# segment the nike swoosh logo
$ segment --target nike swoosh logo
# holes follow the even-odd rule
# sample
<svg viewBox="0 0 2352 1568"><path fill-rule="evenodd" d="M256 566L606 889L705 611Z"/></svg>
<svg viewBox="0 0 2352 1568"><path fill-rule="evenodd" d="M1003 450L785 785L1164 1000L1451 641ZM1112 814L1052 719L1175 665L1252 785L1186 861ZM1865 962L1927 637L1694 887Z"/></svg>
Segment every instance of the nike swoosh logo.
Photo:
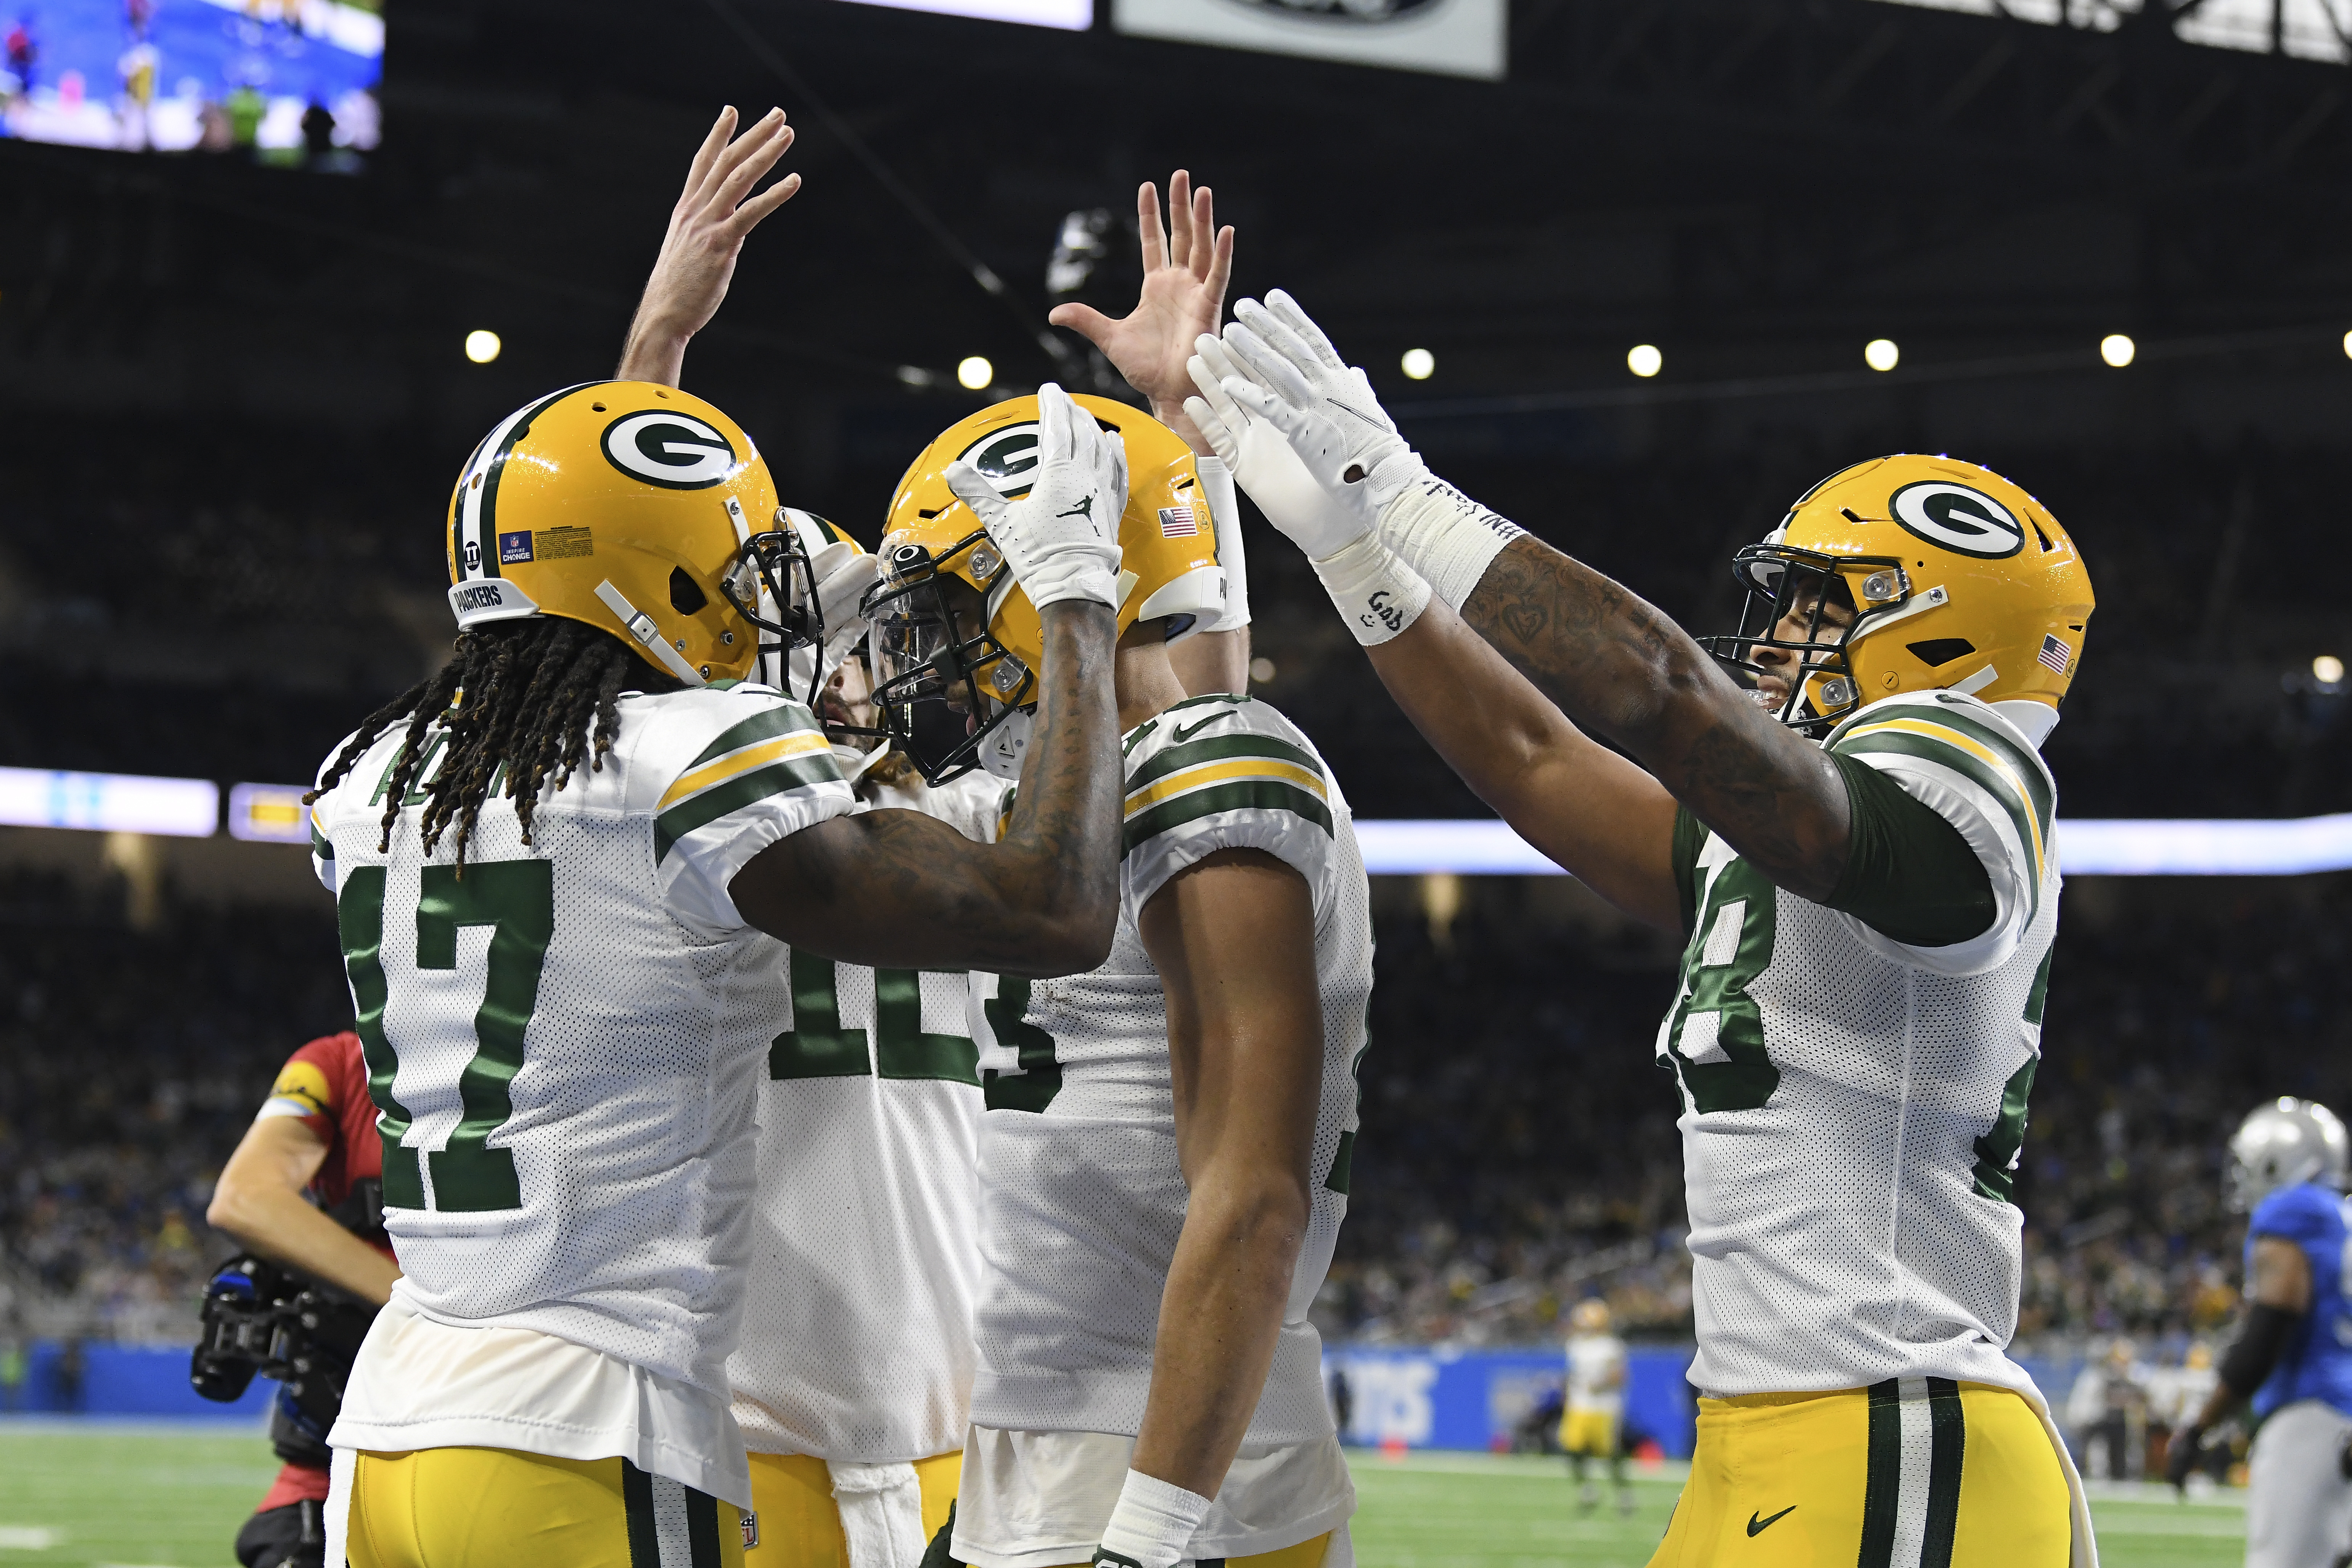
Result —
<svg viewBox="0 0 2352 1568"><path fill-rule="evenodd" d="M1172 732L1171 744L1181 744L1202 730L1229 715L1221 712L1188 727L1178 727Z"/></svg>
<svg viewBox="0 0 2352 1568"><path fill-rule="evenodd" d="M1756 1512L1752 1511L1750 1519L1747 1524L1747 1534L1752 1539L1793 1510L1796 1505L1790 1505L1769 1517L1759 1520Z"/></svg>

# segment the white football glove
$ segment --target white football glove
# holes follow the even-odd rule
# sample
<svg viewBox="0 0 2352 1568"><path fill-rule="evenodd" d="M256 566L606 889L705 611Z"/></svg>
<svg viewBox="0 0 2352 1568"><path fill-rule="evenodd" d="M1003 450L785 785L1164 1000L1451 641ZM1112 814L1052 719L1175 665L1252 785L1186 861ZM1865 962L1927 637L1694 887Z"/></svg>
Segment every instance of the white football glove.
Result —
<svg viewBox="0 0 2352 1568"><path fill-rule="evenodd" d="M1266 396L1274 395L1212 335L1201 334L1188 369L1202 395L1186 399L1185 409L1239 485L1275 525L1314 560L1330 555L1361 534L1365 526L1358 510L1337 501L1297 454L1282 428L1239 403L1227 384L1248 387Z"/></svg>
<svg viewBox="0 0 2352 1568"><path fill-rule="evenodd" d="M1228 441L1238 458L1237 475L1246 467L1259 478L1242 481L1273 522L1303 549L1354 636L1365 646L1376 646L1402 634L1418 619L1432 595L1429 584L1389 548L1377 532L1378 514L1361 466L1351 459L1346 434L1317 401L1303 407L1300 400L1311 397L1295 377L1276 373L1274 391L1239 374L1210 380L1211 341L1204 337L1188 368L1207 395L1213 391L1219 401L1188 400L1188 411L1214 447ZM1266 447L1253 451L1267 433L1278 437L1287 458ZM1238 422L1244 433L1237 441L1232 432Z"/></svg>
<svg viewBox="0 0 2352 1568"><path fill-rule="evenodd" d="M1055 384L1041 387L1037 475L1027 495L1009 501L979 472L959 458L943 471L950 488L976 515L1033 604L1040 609L1068 599L1093 602L1116 609L1121 552L1118 539L1129 481L1123 441L1105 431Z"/></svg>
<svg viewBox="0 0 2352 1568"><path fill-rule="evenodd" d="M1226 327L1226 342L1263 385L1279 388L1303 405L1317 407L1341 432L1349 461L1371 485L1378 510L1405 487L1428 473L1426 466L1405 442L1376 396L1364 370L1346 364L1323 331L1283 289L1270 290L1265 304L1245 298L1235 305L1235 322Z"/></svg>
<svg viewBox="0 0 2352 1568"><path fill-rule="evenodd" d="M1247 299L1236 305L1237 322L1226 328L1226 342L1259 384L1325 416L1345 446L1349 459L1340 475L1367 489L1383 542L1457 611L1481 582L1494 557L1525 531L1438 479L1403 440L1374 395L1364 372L1346 365L1323 332L1286 293L1276 289L1264 306Z"/></svg>

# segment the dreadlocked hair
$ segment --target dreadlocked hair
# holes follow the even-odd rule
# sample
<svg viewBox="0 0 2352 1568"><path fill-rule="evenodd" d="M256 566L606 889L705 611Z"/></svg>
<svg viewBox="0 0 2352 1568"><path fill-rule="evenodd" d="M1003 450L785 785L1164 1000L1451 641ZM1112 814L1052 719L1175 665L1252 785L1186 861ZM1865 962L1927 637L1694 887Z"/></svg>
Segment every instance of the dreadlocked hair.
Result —
<svg viewBox="0 0 2352 1568"><path fill-rule="evenodd" d="M427 783L420 829L424 852L429 856L454 823L459 874L482 804L496 785L514 803L524 845L530 845L535 807L549 779L560 791L583 762L597 772L620 727L615 700L625 686L662 690L677 686L646 668L621 640L570 618L541 616L489 624L460 633L445 668L364 720L305 801L313 801L342 779L390 726L405 721L405 734L386 782L379 852L385 852L423 760L437 750L444 758ZM436 730L442 744L427 745Z"/></svg>

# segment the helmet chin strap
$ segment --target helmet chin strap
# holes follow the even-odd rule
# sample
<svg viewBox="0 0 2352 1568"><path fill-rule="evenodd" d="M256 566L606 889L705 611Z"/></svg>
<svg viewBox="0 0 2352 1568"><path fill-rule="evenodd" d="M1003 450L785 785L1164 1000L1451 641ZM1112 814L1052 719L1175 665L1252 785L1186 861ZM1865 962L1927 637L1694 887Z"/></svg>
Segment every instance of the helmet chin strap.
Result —
<svg viewBox="0 0 2352 1568"><path fill-rule="evenodd" d="M649 615L637 611L608 579L595 589L597 598L620 620L624 628L660 661L663 667L689 687L699 688L708 684L700 673L674 648Z"/></svg>

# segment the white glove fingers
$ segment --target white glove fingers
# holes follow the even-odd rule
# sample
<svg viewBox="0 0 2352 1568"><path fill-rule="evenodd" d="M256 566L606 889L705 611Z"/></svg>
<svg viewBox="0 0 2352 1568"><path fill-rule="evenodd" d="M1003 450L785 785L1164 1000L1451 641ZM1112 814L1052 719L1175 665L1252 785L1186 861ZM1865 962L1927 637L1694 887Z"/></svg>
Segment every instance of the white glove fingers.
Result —
<svg viewBox="0 0 2352 1568"><path fill-rule="evenodd" d="M1342 372L1348 368L1327 335L1284 289L1269 290L1265 300L1267 310L1285 323L1313 351L1320 363L1328 370Z"/></svg>
<svg viewBox="0 0 2352 1568"><path fill-rule="evenodd" d="M1254 300L1244 300L1235 308L1234 318L1260 340L1289 360L1311 381L1322 375L1323 367L1311 347L1286 323L1265 306Z"/></svg>
<svg viewBox="0 0 2352 1568"><path fill-rule="evenodd" d="M1129 477L1127 455L1123 438L1105 432L1103 441L1108 452L1107 497L1108 513L1105 520L1109 538L1115 542L1118 538L1120 521L1123 517L1129 490Z"/></svg>
<svg viewBox="0 0 2352 1568"><path fill-rule="evenodd" d="M1007 503L987 479L969 464L959 458L946 466L941 472L951 492L970 509L984 527L992 527L1003 515Z"/></svg>
<svg viewBox="0 0 2352 1568"><path fill-rule="evenodd" d="M1235 321L1225 328L1225 344L1234 358L1248 368L1266 391L1300 406L1311 405L1318 400L1297 364L1270 346L1248 326ZM1256 412L1256 405L1244 401L1244 406ZM1234 377L1223 382L1229 391L1234 384Z"/></svg>
<svg viewBox="0 0 2352 1568"><path fill-rule="evenodd" d="M1184 406L1187 415L1200 430L1218 458L1230 468L1237 468L1240 462L1240 444L1230 426L1203 397L1195 396L1186 399ZM1193 364L1201 363L1195 358Z"/></svg>
<svg viewBox="0 0 2352 1568"><path fill-rule="evenodd" d="M1077 455L1082 422L1089 433L1093 428L1091 420L1058 384L1049 382L1040 385L1038 395L1040 412L1037 461L1040 477L1045 467L1072 460Z"/></svg>
<svg viewBox="0 0 2352 1568"><path fill-rule="evenodd" d="M1214 417L1236 435L1246 426L1247 417L1224 391L1220 379L1221 374L1230 374L1240 379L1240 369L1220 350L1213 362L1205 353L1195 355L1186 363L1188 373ZM1221 362L1225 369L1221 373L1217 366Z"/></svg>
<svg viewBox="0 0 2352 1568"><path fill-rule="evenodd" d="M1247 366L1235 360L1222 339L1213 334L1203 333L1196 342L1196 352L1208 364L1213 379L1221 380L1227 375L1236 375L1264 384Z"/></svg>

